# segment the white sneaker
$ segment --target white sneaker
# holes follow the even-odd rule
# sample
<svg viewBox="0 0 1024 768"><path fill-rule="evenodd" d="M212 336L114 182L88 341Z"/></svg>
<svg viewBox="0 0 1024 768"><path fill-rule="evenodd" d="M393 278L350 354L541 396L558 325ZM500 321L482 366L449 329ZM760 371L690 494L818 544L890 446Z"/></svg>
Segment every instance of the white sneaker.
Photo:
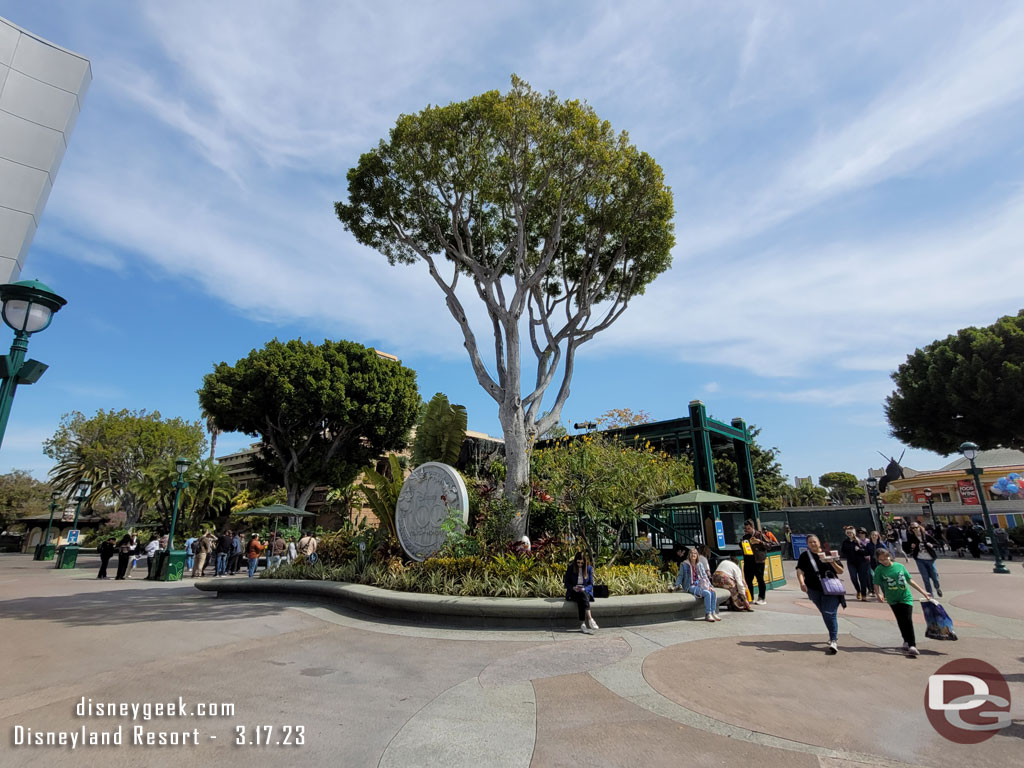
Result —
<svg viewBox="0 0 1024 768"><path fill-rule="evenodd" d="M707 613L705 616L705 621L710 622L714 622L715 620L713 616L713 614Z"/></svg>
<svg viewBox="0 0 1024 768"><path fill-rule="evenodd" d="M837 642L834 641L829 643L829 645L826 651L826 654L831 655L835 655L838 651Z"/></svg>
<svg viewBox="0 0 1024 768"><path fill-rule="evenodd" d="M592 634L592 630L588 627L586 623L584 622L585 623L581 623L581 628L580 626L581 631L585 634Z"/></svg>
<svg viewBox="0 0 1024 768"><path fill-rule="evenodd" d="M755 604L760 605L765 605L767 600L763 599L759 599L755 601Z"/></svg>
<svg viewBox="0 0 1024 768"><path fill-rule="evenodd" d="M595 620L592 618L588 620L589 627L590 629L595 630L599 629L599 627Z"/></svg>
<svg viewBox="0 0 1024 768"><path fill-rule="evenodd" d="M911 657L918 657L920 654L919 650L914 646L910 646L908 650L908 655Z"/></svg>
<svg viewBox="0 0 1024 768"><path fill-rule="evenodd" d="M712 614L713 618L717 621L722 621L722 618L718 612Z"/></svg>

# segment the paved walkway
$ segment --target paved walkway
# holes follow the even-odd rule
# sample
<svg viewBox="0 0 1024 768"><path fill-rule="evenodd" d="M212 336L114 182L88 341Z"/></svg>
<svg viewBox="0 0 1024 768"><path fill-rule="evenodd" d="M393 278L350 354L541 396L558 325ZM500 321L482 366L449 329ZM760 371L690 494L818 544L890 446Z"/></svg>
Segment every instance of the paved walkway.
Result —
<svg viewBox="0 0 1024 768"><path fill-rule="evenodd" d="M20 555L0 555L0 632L5 661L0 695L1 766L161 766L193 761L259 761L259 765L428 766L701 766L742 765L832 768L857 765L1006 766L1019 764L1024 747L1024 571L1015 563L1009 576L992 575L990 562L941 560L945 605L958 625L959 643L920 641L922 657L911 660L894 651L900 639L887 606L853 601L841 615L841 653L824 656L825 631L817 612L794 586L769 593L769 605L753 614L729 614L718 624L693 621L601 630L588 637L568 626L565 631L445 629L385 622L318 606L210 598L185 584L97 581L89 560L76 571L59 571ZM1011 683L1015 724L983 744L964 748L938 737L926 720L923 701L927 677L946 661L966 656L993 663ZM15 725L38 732L110 730L123 726L123 746L48 747L14 745ZM83 699L106 703L185 702L191 716L144 719L77 717L74 709ZM147 732L199 733L199 746L131 746L135 726ZM196 717L199 703L233 703L234 713L226 717ZM286 726L304 726L304 746L286 746ZM244 727L243 744L235 746L238 727Z"/></svg>

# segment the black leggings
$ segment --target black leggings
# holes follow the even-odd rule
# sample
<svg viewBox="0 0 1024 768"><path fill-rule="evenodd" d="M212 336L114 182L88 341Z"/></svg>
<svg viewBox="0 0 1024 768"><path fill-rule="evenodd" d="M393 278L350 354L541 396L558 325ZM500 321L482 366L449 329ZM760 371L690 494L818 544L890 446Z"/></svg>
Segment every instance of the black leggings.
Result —
<svg viewBox="0 0 1024 768"><path fill-rule="evenodd" d="M586 618L586 613L589 608L591 600L589 593L585 590L578 592L574 591L570 593L570 599L577 604L578 618L582 623Z"/></svg>
<svg viewBox="0 0 1024 768"><path fill-rule="evenodd" d="M766 562L755 563L754 556L744 556L743 561L744 578L753 596L754 581L757 580L758 584L758 599L764 600L766 595L767 590L764 576Z"/></svg>
<svg viewBox="0 0 1024 768"><path fill-rule="evenodd" d="M889 605L895 617L904 641L911 646L916 646L914 629L912 620L913 606L905 603L898 603Z"/></svg>
<svg viewBox="0 0 1024 768"><path fill-rule="evenodd" d="M116 575L116 579L123 580L127 571L129 562L131 556L130 553L122 553L124 552L118 554L118 563Z"/></svg>

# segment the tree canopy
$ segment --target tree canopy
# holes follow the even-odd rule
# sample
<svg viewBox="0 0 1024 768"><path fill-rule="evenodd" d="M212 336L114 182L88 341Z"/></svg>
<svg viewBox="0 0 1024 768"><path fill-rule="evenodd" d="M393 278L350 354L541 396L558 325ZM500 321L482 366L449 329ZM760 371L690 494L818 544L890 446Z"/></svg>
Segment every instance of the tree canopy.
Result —
<svg viewBox="0 0 1024 768"><path fill-rule="evenodd" d="M787 490L787 479L778 460L778 447L765 448L755 439L761 434L761 429L754 425L749 425L748 430L751 437L750 456L755 488L760 509L777 509L781 507ZM732 446L716 446L713 452L716 485L718 492L739 497L744 497L734 453Z"/></svg>
<svg viewBox="0 0 1024 768"><path fill-rule="evenodd" d="M417 426L417 430L412 447L412 457L414 466L433 461L454 465L458 460L466 434L468 416L465 406L450 404L446 396L439 392L426 405Z"/></svg>
<svg viewBox="0 0 1024 768"><path fill-rule="evenodd" d="M0 531L4 529L18 518L40 514L47 512L50 500L51 488L49 484L38 480L25 470L15 469L6 474L0 475Z"/></svg>
<svg viewBox="0 0 1024 768"><path fill-rule="evenodd" d="M526 512L530 453L535 438L556 424L569 393L577 348L613 323L639 293L671 264L673 201L660 167L583 103L540 94L514 75L507 94L491 91L464 101L400 116L388 139L363 155L348 175L348 201L334 205L339 219L359 242L381 251L391 264L423 261L460 328L478 382L497 404L509 462L504 493ZM464 278L488 312L493 358L489 369L463 303L466 293L457 289ZM535 379L524 388L521 365L523 327L537 361ZM546 411L542 402L550 384L560 375L556 397Z"/></svg>
<svg viewBox="0 0 1024 768"><path fill-rule="evenodd" d="M420 407L415 371L352 341L326 341L320 345L296 339L283 343L275 339L231 365L222 361L205 378L199 393L200 405L221 431L238 431L262 439L263 453L255 468L266 480L285 486L288 504L303 510L317 484L341 487L352 483L361 468L387 451L403 448Z"/></svg>
<svg viewBox="0 0 1024 768"><path fill-rule="evenodd" d="M195 460L205 449L205 439L201 424L177 418L165 419L158 412L121 410L99 411L91 419L76 411L63 415L60 425L53 436L44 442L44 453L58 463L51 471L51 483L54 489L70 495L80 479L92 479L92 500L107 498L124 513L128 525L139 522L148 502L135 491L145 472L159 462L182 456Z"/></svg>
<svg viewBox="0 0 1024 768"><path fill-rule="evenodd" d="M847 472L836 471L823 474L818 481L820 486L825 488L833 502L841 505L848 504L858 499L863 499L865 493L855 475Z"/></svg>
<svg viewBox="0 0 1024 768"><path fill-rule="evenodd" d="M1015 316L1004 316L991 326L966 328L914 352L891 376L897 388L886 400L885 411L894 437L907 445L948 455L956 451L961 443L971 440L985 450L1001 446L1024 449L1024 342L1024 309Z"/></svg>

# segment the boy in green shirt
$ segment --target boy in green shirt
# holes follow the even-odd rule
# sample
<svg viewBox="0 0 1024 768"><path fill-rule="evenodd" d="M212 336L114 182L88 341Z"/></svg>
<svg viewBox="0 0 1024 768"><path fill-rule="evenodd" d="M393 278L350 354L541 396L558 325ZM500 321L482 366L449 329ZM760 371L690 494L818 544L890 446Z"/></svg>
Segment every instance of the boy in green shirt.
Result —
<svg viewBox="0 0 1024 768"><path fill-rule="evenodd" d="M902 636L904 640L903 649L911 657L917 657L920 653L916 647L914 630L912 621L913 601L912 587L921 593L929 601L932 596L912 579L903 564L894 563L888 549L878 548L875 554L878 564L873 574L875 591L879 601L883 600L888 603L896 618Z"/></svg>

